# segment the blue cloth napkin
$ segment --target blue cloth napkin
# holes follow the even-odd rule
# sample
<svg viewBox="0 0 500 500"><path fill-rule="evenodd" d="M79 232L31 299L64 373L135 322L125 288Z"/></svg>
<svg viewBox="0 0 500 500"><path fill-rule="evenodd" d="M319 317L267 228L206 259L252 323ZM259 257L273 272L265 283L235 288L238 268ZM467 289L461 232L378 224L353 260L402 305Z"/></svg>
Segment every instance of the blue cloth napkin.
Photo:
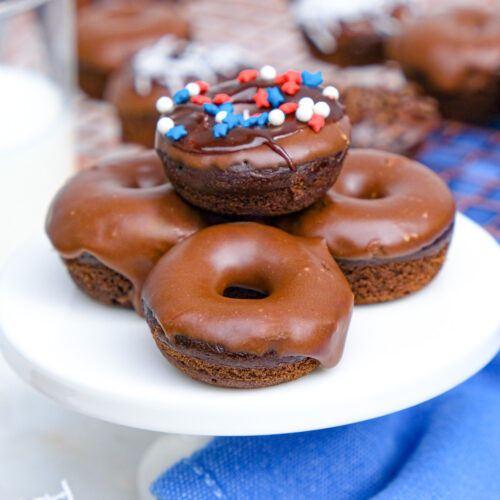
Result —
<svg viewBox="0 0 500 500"><path fill-rule="evenodd" d="M181 499L204 500L214 499L261 500L271 499L304 500L390 499L419 500L425 499L482 500L500 499L500 355L490 365L464 384L433 400L401 412L364 422L325 430L285 435L250 437L218 437L188 459L182 460L157 479L150 490L161 500Z"/></svg>
<svg viewBox="0 0 500 500"><path fill-rule="evenodd" d="M344 500L365 499L388 500L425 500L429 499L478 500L500 499L500 354L485 369L460 386L433 400L397 413L357 424L311 432L272 436L215 438L207 446L163 473L151 486L152 493L160 500L182 499L199 500L221 499L248 500L284 499L289 500ZM492 129L482 129L455 124L451 124L430 137L419 159L442 176L454 192L459 209L484 226L500 240L500 133Z"/></svg>

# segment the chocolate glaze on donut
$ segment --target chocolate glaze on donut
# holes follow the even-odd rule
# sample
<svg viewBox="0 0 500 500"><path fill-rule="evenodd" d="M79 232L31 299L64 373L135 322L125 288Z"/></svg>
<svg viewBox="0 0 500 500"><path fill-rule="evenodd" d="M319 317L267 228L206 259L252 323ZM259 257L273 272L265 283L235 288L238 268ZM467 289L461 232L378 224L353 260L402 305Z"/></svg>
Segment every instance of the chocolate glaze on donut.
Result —
<svg viewBox="0 0 500 500"><path fill-rule="evenodd" d="M445 183L429 169L418 163L401 156L374 150L352 149L348 154L338 180L322 200L300 214L283 219L279 225L301 236L317 236L325 238L334 258L364 261L380 260L413 255L430 245L444 234L449 232L454 220L454 201Z"/></svg>
<svg viewBox="0 0 500 500"><path fill-rule="evenodd" d="M350 318L353 298L347 282L330 255L324 241L316 238L302 238L286 234L278 229L254 223L234 223L209 227L178 244L157 264L147 280L143 289L144 308L153 331L158 323L165 335L156 338L160 348L164 343L182 354L189 353L201 362L215 363L237 369L242 366L249 369L268 368L289 361L299 361L288 357L313 358L329 368L340 360ZM233 298L232 288L251 289L257 298L245 299ZM186 369L191 376L200 377ZM240 357L244 365L238 365Z"/></svg>
<svg viewBox="0 0 500 500"><path fill-rule="evenodd" d="M325 126L316 134L307 123L297 121L293 113L286 116L285 122L279 126L252 127L248 128L237 127L229 131L226 137L215 138L213 134L214 117L204 112L203 107L191 103L178 105L170 116L177 125L183 125L187 132L186 136L177 141L172 141L157 132L155 146L160 153L189 167L203 170L216 168L224 170L232 167L249 165L254 169L276 169L283 167L293 170L300 164L344 152L348 146L350 129L349 122L340 104L334 100L328 100L331 111L325 122ZM247 82L232 81L215 86L208 95L212 97L216 93L224 93L231 96L236 113L240 113L247 108L251 116L264 110L256 107L252 98L258 89L275 86L275 82L267 82L260 79ZM302 86L294 96L287 96L287 102L296 102L303 97L311 97L315 102L326 100L320 89Z"/></svg>
<svg viewBox="0 0 500 500"><path fill-rule="evenodd" d="M127 295L139 312L141 311L140 292L145 278L158 259L180 240L204 227L201 215L176 195L172 187L167 181L160 161L154 151L147 151L142 153L119 157L105 161L76 175L61 189L52 203L46 222L46 230L54 246L65 260L72 262L79 257L79 264L86 266L96 264L88 259L93 258L131 282L132 286L127 291Z"/></svg>

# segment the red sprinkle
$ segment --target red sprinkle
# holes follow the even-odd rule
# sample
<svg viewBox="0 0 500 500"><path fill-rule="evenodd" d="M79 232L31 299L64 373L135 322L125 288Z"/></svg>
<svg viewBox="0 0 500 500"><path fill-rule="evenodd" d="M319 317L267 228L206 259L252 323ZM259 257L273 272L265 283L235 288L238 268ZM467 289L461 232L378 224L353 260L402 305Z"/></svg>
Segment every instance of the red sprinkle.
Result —
<svg viewBox="0 0 500 500"><path fill-rule="evenodd" d="M253 99L255 102L258 108L267 107L271 106L270 105L268 101L268 95L267 91L262 88L261 88L256 92L258 93L254 94Z"/></svg>
<svg viewBox="0 0 500 500"><path fill-rule="evenodd" d="M281 88L282 91L290 95L295 95L298 90L300 89L300 85L293 81L289 80L282 85Z"/></svg>
<svg viewBox="0 0 500 500"><path fill-rule="evenodd" d="M209 88L209 84L208 83L204 81L199 80L194 82L200 87L200 91L201 93L205 93L208 89Z"/></svg>
<svg viewBox="0 0 500 500"><path fill-rule="evenodd" d="M316 113L314 113L308 123L308 124L317 134L325 124L325 120L324 116Z"/></svg>
<svg viewBox="0 0 500 500"><path fill-rule="evenodd" d="M202 105L206 103L210 103L212 102L210 98L207 96L201 95L197 95L190 98L191 102L195 103L196 104Z"/></svg>
<svg viewBox="0 0 500 500"><path fill-rule="evenodd" d="M276 76L274 82L275 80L275 84L279 85L287 81L287 79L286 74L280 74Z"/></svg>
<svg viewBox="0 0 500 500"><path fill-rule="evenodd" d="M279 109L285 113L285 114L289 114L295 112L298 107L298 103L292 102L288 102L279 106Z"/></svg>
<svg viewBox="0 0 500 500"><path fill-rule="evenodd" d="M288 81L292 81L298 84L302 84L302 78L301 73L295 70L289 70L284 73Z"/></svg>
<svg viewBox="0 0 500 500"><path fill-rule="evenodd" d="M247 70L242 70L239 74L237 78L240 82L247 82L256 79L258 75L258 71L253 69L245 69Z"/></svg>
<svg viewBox="0 0 500 500"><path fill-rule="evenodd" d="M220 94L216 94L214 98L213 97L213 102L216 104L221 104L227 102L231 100L231 96L230 96L227 94L222 93Z"/></svg>

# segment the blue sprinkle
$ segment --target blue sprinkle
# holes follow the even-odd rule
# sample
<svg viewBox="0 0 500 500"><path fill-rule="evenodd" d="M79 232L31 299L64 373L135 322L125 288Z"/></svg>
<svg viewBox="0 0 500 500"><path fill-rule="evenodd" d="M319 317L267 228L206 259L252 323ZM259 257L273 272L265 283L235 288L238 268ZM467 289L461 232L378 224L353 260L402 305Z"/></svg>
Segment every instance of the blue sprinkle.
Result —
<svg viewBox="0 0 500 500"><path fill-rule="evenodd" d="M233 129L234 128L240 124L240 120L239 115L235 115L229 112L228 112L227 116L222 120L222 123L228 125L229 129Z"/></svg>
<svg viewBox="0 0 500 500"><path fill-rule="evenodd" d="M183 137L187 135L187 132L183 125L173 126L167 133L166 136L167 137L176 141Z"/></svg>
<svg viewBox="0 0 500 500"><path fill-rule="evenodd" d="M219 111L225 111L229 113L233 113L234 111L234 107L232 103L231 102L227 102L222 104L219 106Z"/></svg>
<svg viewBox="0 0 500 500"><path fill-rule="evenodd" d="M275 87L270 87L267 89L268 95L268 100L271 106L274 108L278 107L285 100L279 88Z"/></svg>
<svg viewBox="0 0 500 500"><path fill-rule="evenodd" d="M181 89L174 94L174 102L177 104L181 104L187 101L190 97L189 92L187 89Z"/></svg>
<svg viewBox="0 0 500 500"><path fill-rule="evenodd" d="M256 125L258 122L259 117L257 116L252 116L245 120L244 119L241 125L246 128Z"/></svg>
<svg viewBox="0 0 500 500"><path fill-rule="evenodd" d="M257 120L257 123L259 126L263 126L267 124L269 112L264 112L259 116Z"/></svg>
<svg viewBox="0 0 500 500"><path fill-rule="evenodd" d="M307 71L303 71L301 74L302 78L302 83L307 86L312 87L316 87L322 83L323 79L321 71L319 71L315 73L311 73Z"/></svg>
<svg viewBox="0 0 500 500"><path fill-rule="evenodd" d="M226 136L227 132L229 131L229 127L227 124L223 123L218 123L220 124L216 124L213 128L213 133L214 137L218 138Z"/></svg>
<svg viewBox="0 0 500 500"><path fill-rule="evenodd" d="M204 103L203 106L205 112L207 113L215 116L219 111L219 107L216 105L212 103Z"/></svg>

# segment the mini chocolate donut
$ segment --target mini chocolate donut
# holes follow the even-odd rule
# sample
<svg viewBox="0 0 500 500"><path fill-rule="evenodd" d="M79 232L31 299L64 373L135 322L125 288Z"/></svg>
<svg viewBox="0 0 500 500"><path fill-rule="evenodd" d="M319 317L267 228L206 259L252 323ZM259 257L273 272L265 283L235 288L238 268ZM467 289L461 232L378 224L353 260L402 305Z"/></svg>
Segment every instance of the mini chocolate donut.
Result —
<svg viewBox="0 0 500 500"><path fill-rule="evenodd" d="M124 65L111 76L105 91L105 98L117 108L122 123L123 141L135 142L147 147L153 147L154 143L155 129L159 114L155 105L158 99L163 96L171 96L191 81L200 80L211 84L235 78L240 70L250 65L254 57L236 44L212 45L202 45L177 38L168 34L154 44L144 48L135 54L129 63Z"/></svg>
<svg viewBox="0 0 500 500"><path fill-rule="evenodd" d="M158 259L181 239L200 229L205 225L199 213L177 196L165 177L161 163L154 151L146 151L103 161L71 178L58 193L53 201L47 217L46 230L52 243L63 259L71 276L80 289L92 298L104 304L134 307L141 314L140 290L147 275Z"/></svg>
<svg viewBox="0 0 500 500"><path fill-rule="evenodd" d="M79 10L77 21L79 72L79 83L82 90L92 97L101 98L103 94L109 75L116 70L139 49L151 44L167 33L171 33L180 38L187 38L189 34L189 27L186 16L180 8L168 2L154 1L124 1L114 0L100 3L93 3Z"/></svg>
<svg viewBox="0 0 500 500"><path fill-rule="evenodd" d="M444 182L431 170L416 162L398 155L367 149L354 149L349 152L339 179L322 200L302 213L285 218L278 222L278 226L297 235L324 238L332 255L346 276L355 295L355 303L364 304L392 300L410 294L427 284L438 272L444 260L452 232L455 210L452 195Z"/></svg>
<svg viewBox="0 0 500 500"><path fill-rule="evenodd" d="M343 66L374 64L382 62L385 58L384 49L388 38L400 30L400 19L407 11L406 5L409 0L359 0L349 1L315 0L295 0L292 8L294 17L315 56L328 62Z"/></svg>
<svg viewBox="0 0 500 500"><path fill-rule="evenodd" d="M427 92L438 99L444 116L461 121L483 121L500 112L500 12L498 8L487 9L474 7L450 9L443 12L425 17L418 17L389 42L387 49L389 56L399 62L409 77L420 83Z"/></svg>
<svg viewBox="0 0 500 500"><path fill-rule="evenodd" d="M357 148L373 148L407 156L413 156L429 133L441 123L437 102L433 98L423 95L418 86L408 81L399 67L393 63L382 65L374 65L338 68L331 72L330 79L340 92L340 99L352 124L351 146Z"/></svg>
<svg viewBox="0 0 500 500"><path fill-rule="evenodd" d="M224 83L211 88L205 93L190 98L187 87L176 93L173 100L178 103L169 116L161 118L157 125L156 148L163 161L167 175L179 194L193 204L209 211L226 215L251 216L272 216L294 212L306 207L321 197L336 179L349 144L350 124L337 99L319 86L322 81L321 73L290 71L277 76L273 67L266 66L259 70L243 70L237 80Z"/></svg>
<svg viewBox="0 0 500 500"><path fill-rule="evenodd" d="M353 304L353 297L346 280L330 255L324 241L318 238L302 238L290 235L276 228L249 222L211 226L184 240L160 260L147 279L142 294L146 319L159 349L173 365L193 378L210 384L227 387L250 388L269 386L292 380L308 373L318 366L332 367L338 363L342 353Z"/></svg>

